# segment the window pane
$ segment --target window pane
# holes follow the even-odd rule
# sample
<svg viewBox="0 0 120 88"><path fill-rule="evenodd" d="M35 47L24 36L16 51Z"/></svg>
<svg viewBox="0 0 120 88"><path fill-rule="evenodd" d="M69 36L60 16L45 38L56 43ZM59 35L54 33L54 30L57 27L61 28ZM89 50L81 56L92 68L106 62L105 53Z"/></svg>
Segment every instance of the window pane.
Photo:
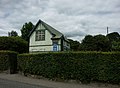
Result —
<svg viewBox="0 0 120 88"><path fill-rule="evenodd" d="M36 32L36 39L34 40L38 41L45 40L45 30L39 30L37 31Z"/></svg>

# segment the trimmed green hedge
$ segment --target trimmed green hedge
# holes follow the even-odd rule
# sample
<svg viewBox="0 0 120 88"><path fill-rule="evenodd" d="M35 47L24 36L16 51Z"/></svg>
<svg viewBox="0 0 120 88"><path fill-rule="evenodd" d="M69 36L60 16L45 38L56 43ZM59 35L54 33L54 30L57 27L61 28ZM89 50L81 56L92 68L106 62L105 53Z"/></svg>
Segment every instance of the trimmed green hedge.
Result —
<svg viewBox="0 0 120 88"><path fill-rule="evenodd" d="M10 70L10 73L15 73L15 72L17 69L17 53L12 51L0 51L0 71Z"/></svg>
<svg viewBox="0 0 120 88"><path fill-rule="evenodd" d="M68 80L72 79L74 80L78 80L84 83L93 81L97 81L115 83L120 83L120 52L76 52L66 53L62 52L64 53L50 53L32 54L20 54L18 57L18 66L20 71L24 72L24 74L29 73L27 74L39 75L47 78L54 79L61 79Z"/></svg>
<svg viewBox="0 0 120 88"><path fill-rule="evenodd" d="M0 50L7 50L14 51L20 53L27 53L28 51L28 44L25 40L20 37L0 37Z"/></svg>

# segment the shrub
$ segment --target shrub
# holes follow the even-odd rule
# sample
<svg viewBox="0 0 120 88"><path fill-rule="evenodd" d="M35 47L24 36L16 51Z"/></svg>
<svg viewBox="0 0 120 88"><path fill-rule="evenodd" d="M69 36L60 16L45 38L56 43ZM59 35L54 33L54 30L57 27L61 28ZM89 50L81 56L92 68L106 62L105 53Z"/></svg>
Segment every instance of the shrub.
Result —
<svg viewBox="0 0 120 88"><path fill-rule="evenodd" d="M30 73L28 74L38 75L51 79L59 79L68 80L72 79L75 80L79 80L84 83L92 81L98 81L115 83L119 83L120 81L120 52L73 52L67 53L61 52L63 53L58 52L60 53L50 53L32 54L20 54L18 57L18 62L19 70L23 72L25 73L23 74Z"/></svg>
<svg viewBox="0 0 120 88"><path fill-rule="evenodd" d="M8 70L9 68L10 72L11 73L15 73L15 72L17 69L17 53L12 51L0 51L0 71Z"/></svg>
<svg viewBox="0 0 120 88"><path fill-rule="evenodd" d="M8 50L15 51L21 53L29 52L28 51L28 43L24 40L19 37L0 37L0 50Z"/></svg>

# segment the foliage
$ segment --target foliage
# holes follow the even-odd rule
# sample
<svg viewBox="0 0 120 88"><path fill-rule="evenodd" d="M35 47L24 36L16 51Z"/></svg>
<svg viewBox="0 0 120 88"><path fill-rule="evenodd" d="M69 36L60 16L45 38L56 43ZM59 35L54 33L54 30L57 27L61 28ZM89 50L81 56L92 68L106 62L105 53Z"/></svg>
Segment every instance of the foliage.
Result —
<svg viewBox="0 0 120 88"><path fill-rule="evenodd" d="M14 36L14 37L18 36L18 33L17 32L12 30L11 32L8 32L9 37L10 36Z"/></svg>
<svg viewBox="0 0 120 88"><path fill-rule="evenodd" d="M92 36L93 35L89 35L85 36L85 37L82 41L81 46L81 50L94 51L110 51L111 45L110 41L109 40L106 36L102 35L98 35Z"/></svg>
<svg viewBox="0 0 120 88"><path fill-rule="evenodd" d="M28 22L30 23L25 23L22 28L21 31L22 36L21 34L21 36L24 40L29 41L29 36L27 35L29 35L31 30L33 29L34 25L33 26L32 22Z"/></svg>
<svg viewBox="0 0 120 88"><path fill-rule="evenodd" d="M119 33L115 32L114 32L107 34L108 39L111 41L120 41L120 37Z"/></svg>
<svg viewBox="0 0 120 88"><path fill-rule="evenodd" d="M80 48L80 50L84 50L93 51L95 48L94 43L94 39L92 35L86 35L84 39L82 41Z"/></svg>
<svg viewBox="0 0 120 88"><path fill-rule="evenodd" d="M69 80L73 79L74 80L78 80L82 82L83 83L87 83L93 81L97 81L115 83L120 83L120 52L68 52L61 52L56 53L49 53L31 54L20 54L18 57L18 66L20 71L24 72L24 74L29 74L38 75L51 79L58 79Z"/></svg>
<svg viewBox="0 0 120 88"><path fill-rule="evenodd" d="M70 47L72 51L78 51L79 49L80 43L77 41L73 41L72 39L68 39L70 43Z"/></svg>
<svg viewBox="0 0 120 88"><path fill-rule="evenodd" d="M17 69L17 53L12 51L0 51L0 71L2 71L10 69L10 73L15 73L15 72Z"/></svg>
<svg viewBox="0 0 120 88"><path fill-rule="evenodd" d="M119 42L113 41L112 44L112 50L115 51L120 51L120 40Z"/></svg>
<svg viewBox="0 0 120 88"><path fill-rule="evenodd" d="M24 40L19 37L0 37L0 50L8 50L15 51L21 53L29 52L28 51L28 43Z"/></svg>
<svg viewBox="0 0 120 88"><path fill-rule="evenodd" d="M113 32L109 34L108 33L106 37L108 38L110 42L112 47L111 48L112 51L120 51L120 37L119 33L115 32Z"/></svg>
<svg viewBox="0 0 120 88"><path fill-rule="evenodd" d="M102 35L98 35L94 36L94 45L96 46L95 49L95 50L100 51L110 51L111 45L111 43L110 43L108 38L106 36Z"/></svg>

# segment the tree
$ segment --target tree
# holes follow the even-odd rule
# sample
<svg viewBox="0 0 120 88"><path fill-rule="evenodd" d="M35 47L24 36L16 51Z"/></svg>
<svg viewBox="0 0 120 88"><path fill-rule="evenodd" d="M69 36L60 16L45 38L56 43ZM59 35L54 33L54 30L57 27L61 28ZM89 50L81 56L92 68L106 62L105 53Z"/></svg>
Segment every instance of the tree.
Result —
<svg viewBox="0 0 120 88"><path fill-rule="evenodd" d="M77 41L71 40L73 39L68 39L70 43L70 47L72 51L78 51L79 49L80 43Z"/></svg>
<svg viewBox="0 0 120 88"><path fill-rule="evenodd" d="M100 51L110 51L111 47L111 44L109 40L106 36L102 35L96 35L95 37L94 35L94 40L95 50Z"/></svg>
<svg viewBox="0 0 120 88"><path fill-rule="evenodd" d="M14 36L14 37L18 36L18 33L17 32L12 30L11 32L8 32L8 36Z"/></svg>
<svg viewBox="0 0 120 88"><path fill-rule="evenodd" d="M111 50L114 51L120 51L120 37L119 33L115 32L111 32L113 33L106 34L108 35L106 36L109 40L112 46Z"/></svg>
<svg viewBox="0 0 120 88"><path fill-rule="evenodd" d="M81 50L83 50L87 51L85 50L90 51L109 51L111 47L111 43L110 43L108 38L106 36L102 35L96 35L94 36L90 35L86 35L84 39L82 41L81 46Z"/></svg>
<svg viewBox="0 0 120 88"><path fill-rule="evenodd" d="M108 39L112 42L113 41L120 41L120 36L118 32L114 32L107 34Z"/></svg>
<svg viewBox="0 0 120 88"><path fill-rule="evenodd" d="M113 41L112 44L112 50L115 51L120 51L120 40L119 42Z"/></svg>
<svg viewBox="0 0 120 88"><path fill-rule="evenodd" d="M28 41L29 39L28 35L29 35L31 30L33 29L34 25L33 26L32 22L28 22L30 23L25 23L22 28L21 31L21 35L22 33L21 37L25 40Z"/></svg>
<svg viewBox="0 0 120 88"><path fill-rule="evenodd" d="M82 41L80 48L80 50L84 50L93 51L94 49L94 37L91 35L86 35L84 39Z"/></svg>

